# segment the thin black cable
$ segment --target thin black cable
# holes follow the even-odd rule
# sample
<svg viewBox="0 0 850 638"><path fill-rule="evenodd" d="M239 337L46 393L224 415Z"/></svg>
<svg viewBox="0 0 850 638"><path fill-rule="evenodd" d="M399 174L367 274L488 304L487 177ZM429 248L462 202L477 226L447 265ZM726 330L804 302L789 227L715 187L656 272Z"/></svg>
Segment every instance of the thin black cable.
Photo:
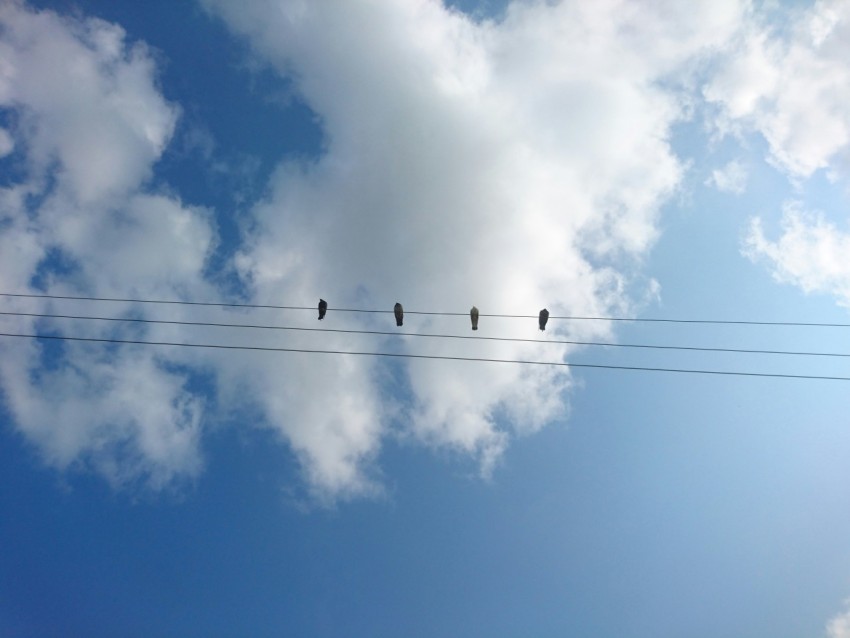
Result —
<svg viewBox="0 0 850 638"><path fill-rule="evenodd" d="M549 320L579 320L625 322L732 325L773 326L822 327L850 327L850 323L790 322L768 321L686 319L621 317L575 316L556 316L550 315ZM293 306L223 302L201 302L170 300L116 298L9 293L0 292L0 296L24 298L34 298L114 302L183 305L291 310L316 310L315 306ZM468 316L468 312L437 312L404 310L406 315L457 316ZM352 308L335 308L329 307L327 312L346 312L391 314L393 310L358 309ZM480 313L480 317L537 319L539 315L492 314Z"/></svg>
<svg viewBox="0 0 850 638"><path fill-rule="evenodd" d="M314 309L311 307L267 305L220 302L199 302L175 300L164 300L142 299L97 297L74 296L60 295L34 294L4 293L0 292L0 296L24 298L35 298L52 299L93 301L160 304L186 305L203 306L226 307L261 308L295 310L301 310Z"/></svg>
<svg viewBox="0 0 850 638"><path fill-rule="evenodd" d="M631 344L550 339L535 339L500 337L491 337L479 335L460 335L363 330L299 327L259 324L249 324L132 318L65 315L42 313L8 312L0 311L0 316L4 315L59 319L90 320L117 322L131 322L153 324L258 329L373 335L401 336L479 340L512 342L614 347L690 351L801 356L814 356L850 358L850 353L811 352L707 347L658 345L652 344Z"/></svg>
<svg viewBox="0 0 850 638"><path fill-rule="evenodd" d="M725 376L735 376L819 380L850 381L849 377L727 371L626 366L579 363L520 360L398 353L325 350L256 346L238 346L219 344L204 344L77 337L57 335L43 335L0 333L0 336L21 338L140 345L257 351L366 356L423 359L534 365L544 365L549 366L658 372L699 374Z"/></svg>

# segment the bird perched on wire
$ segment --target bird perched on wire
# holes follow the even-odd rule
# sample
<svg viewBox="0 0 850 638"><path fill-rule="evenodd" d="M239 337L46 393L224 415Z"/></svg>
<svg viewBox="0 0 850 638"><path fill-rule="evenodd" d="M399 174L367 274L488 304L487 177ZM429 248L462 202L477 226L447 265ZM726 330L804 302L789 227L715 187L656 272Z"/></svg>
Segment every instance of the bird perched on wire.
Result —
<svg viewBox="0 0 850 638"><path fill-rule="evenodd" d="M320 299L318 306L318 314L319 312L318 319L320 320L324 319L327 311L327 307L328 307L327 303L324 299Z"/></svg>
<svg viewBox="0 0 850 638"><path fill-rule="evenodd" d="M399 327L403 325L403 308L401 304L397 302L394 306L394 314L396 319L397 325Z"/></svg>
<svg viewBox="0 0 850 638"><path fill-rule="evenodd" d="M541 331L545 331L546 326L549 316L549 311L545 308L539 312L539 328Z"/></svg>
<svg viewBox="0 0 850 638"><path fill-rule="evenodd" d="M470 315L472 326L472 330L478 330L479 311L477 307L473 306L470 311Z"/></svg>

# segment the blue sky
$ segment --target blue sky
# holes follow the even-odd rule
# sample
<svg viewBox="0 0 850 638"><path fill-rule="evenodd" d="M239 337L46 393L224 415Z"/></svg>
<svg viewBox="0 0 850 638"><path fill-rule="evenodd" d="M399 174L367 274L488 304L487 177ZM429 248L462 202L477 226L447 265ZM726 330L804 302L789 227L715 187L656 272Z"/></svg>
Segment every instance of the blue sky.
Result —
<svg viewBox="0 0 850 638"><path fill-rule="evenodd" d="M194 2L8 2L0 6L0 292L300 306L330 300L324 328L393 331L391 316L334 312L338 308L466 312L474 303L482 312L480 336L848 353L848 328L551 321L544 336L531 320L497 319L486 314L598 316L849 324L850 2L683 3L440 1L329 2L205 0ZM4 636L491 636L850 637L850 396L846 382L144 346L0 337L0 633ZM847 359L224 328L3 316L2 332L132 340L562 361L577 363L850 377ZM0 311L316 327L314 312L6 297ZM407 314L405 331L470 335L466 318Z"/></svg>

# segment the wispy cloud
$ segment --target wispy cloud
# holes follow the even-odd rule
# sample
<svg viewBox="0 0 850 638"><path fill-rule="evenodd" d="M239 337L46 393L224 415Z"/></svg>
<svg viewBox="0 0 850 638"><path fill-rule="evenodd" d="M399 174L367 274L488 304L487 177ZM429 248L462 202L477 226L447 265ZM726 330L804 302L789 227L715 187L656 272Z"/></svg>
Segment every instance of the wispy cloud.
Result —
<svg viewBox="0 0 850 638"><path fill-rule="evenodd" d="M777 281L796 285L807 293L817 292L833 295L841 306L850 308L850 263L847 258L850 253L850 232L841 231L821 214L805 211L801 204L793 202L785 205L782 220L782 234L777 240L772 241L765 236L760 217L753 219L744 244L743 253L752 260L766 260L771 268L773 276Z"/></svg>
<svg viewBox="0 0 850 638"><path fill-rule="evenodd" d="M846 106L850 96L850 4L843 0L822 0L804 8L793 9L770 18L754 13L744 22L730 49L719 57L716 70L703 87L707 101L720 107L714 124L720 129L760 133L768 143L768 161L788 175L799 192L803 191L806 179L822 169L830 180L847 176L846 161L850 147L850 118ZM841 306L850 307L850 271L845 263L850 236L830 220L830 211L809 213L797 202L786 204L782 213L782 235L774 242L765 237L762 218L753 219L745 240L744 255L768 264L776 281L796 285L806 292L818 292L833 295ZM732 164L714 173L709 181L719 188L736 191L743 178Z"/></svg>
<svg viewBox="0 0 850 638"><path fill-rule="evenodd" d="M850 638L850 599L845 604L845 611L837 615L828 622L827 627L827 634L828 638Z"/></svg>
<svg viewBox="0 0 850 638"><path fill-rule="evenodd" d="M822 0L795 16L787 30L777 28L774 22L761 22L758 16L744 24L734 49L724 56L719 70L703 89L706 99L721 106L721 116L717 125L750 128L759 131L769 143L771 161L796 178L806 178L816 170L827 167L832 159L850 144L850 116L846 108L850 95L850 4L840 0Z"/></svg>
<svg viewBox="0 0 850 638"><path fill-rule="evenodd" d="M706 182L707 185L712 185L721 191L739 194L743 193L746 189L748 174L746 167L739 160L732 160L721 168L713 170L710 177Z"/></svg>

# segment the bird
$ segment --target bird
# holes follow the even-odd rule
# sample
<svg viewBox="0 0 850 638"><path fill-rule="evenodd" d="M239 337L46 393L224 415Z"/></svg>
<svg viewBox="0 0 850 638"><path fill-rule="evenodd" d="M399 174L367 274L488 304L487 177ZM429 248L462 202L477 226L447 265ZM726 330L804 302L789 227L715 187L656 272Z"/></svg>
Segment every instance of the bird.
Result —
<svg viewBox="0 0 850 638"><path fill-rule="evenodd" d="M478 330L479 311L477 307L473 306L470 311L470 314L472 326L472 330Z"/></svg>
<svg viewBox="0 0 850 638"><path fill-rule="evenodd" d="M320 299L318 306L318 313L319 311L318 319L320 320L324 319L328 307L327 303L324 299Z"/></svg>
<svg viewBox="0 0 850 638"><path fill-rule="evenodd" d="M544 308L544 309L540 311L539 316L539 329L544 332L549 316L548 310Z"/></svg>
<svg viewBox="0 0 850 638"><path fill-rule="evenodd" d="M397 324L399 327L403 325L403 308L401 304L397 302L394 306L394 312Z"/></svg>

